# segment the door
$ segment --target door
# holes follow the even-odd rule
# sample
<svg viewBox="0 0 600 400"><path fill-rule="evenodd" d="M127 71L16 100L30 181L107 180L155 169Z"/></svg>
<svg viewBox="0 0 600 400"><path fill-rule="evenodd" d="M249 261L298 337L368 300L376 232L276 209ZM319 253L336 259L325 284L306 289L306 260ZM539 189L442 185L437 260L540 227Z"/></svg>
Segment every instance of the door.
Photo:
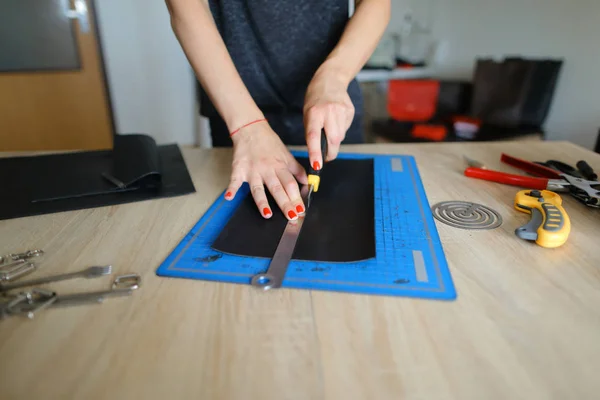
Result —
<svg viewBox="0 0 600 400"><path fill-rule="evenodd" d="M112 115L109 105L108 94L96 31L91 0L0 0L0 151L37 150L79 150L108 149L112 147L113 131Z"/></svg>

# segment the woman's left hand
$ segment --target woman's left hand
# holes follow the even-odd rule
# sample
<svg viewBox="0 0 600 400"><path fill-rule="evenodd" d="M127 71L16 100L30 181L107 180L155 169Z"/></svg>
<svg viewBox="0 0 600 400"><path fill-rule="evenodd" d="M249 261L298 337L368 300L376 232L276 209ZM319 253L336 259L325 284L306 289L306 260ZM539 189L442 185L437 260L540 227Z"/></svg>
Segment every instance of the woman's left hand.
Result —
<svg viewBox="0 0 600 400"><path fill-rule="evenodd" d="M303 109L305 131L310 163L315 170L319 170L325 161L332 161L337 157L340 145L344 138L353 120L355 111L354 106L347 92L348 83L333 71L319 70L314 76L307 90ZM321 132L323 127L327 136L328 146L327 160L321 160Z"/></svg>

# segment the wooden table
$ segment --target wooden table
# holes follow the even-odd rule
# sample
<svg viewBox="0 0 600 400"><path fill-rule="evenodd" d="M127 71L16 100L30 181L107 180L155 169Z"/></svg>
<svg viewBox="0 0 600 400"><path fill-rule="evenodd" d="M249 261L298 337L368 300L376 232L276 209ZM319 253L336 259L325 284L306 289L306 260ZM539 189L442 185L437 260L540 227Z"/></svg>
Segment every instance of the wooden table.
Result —
<svg viewBox="0 0 600 400"><path fill-rule="evenodd" d="M330 399L598 399L600 392L600 210L589 209L567 196L564 203L574 227L567 245L550 251L516 238L512 231L529 219L511 207L517 188L463 177L463 153L487 163L489 167L502 168L499 161L501 151L528 159L557 159L574 162L584 158L600 170L600 156L567 143L503 143L490 144L386 145L347 147L345 151L415 154L430 203L446 200L469 200L485 204L501 212L505 224L493 231L468 231L437 224L458 293L457 301L447 302L285 289L263 293L248 286L156 277L155 270L226 186L230 169L230 151L186 149L184 154L198 193L182 197L0 222L1 252L42 247L47 253L36 276L80 269L85 266L112 264L116 273L137 272L143 276L143 286L132 297L108 300L101 306L49 310L29 320L14 317L0 322L0 398L7 399ZM108 279L65 283L65 291L110 285Z"/></svg>

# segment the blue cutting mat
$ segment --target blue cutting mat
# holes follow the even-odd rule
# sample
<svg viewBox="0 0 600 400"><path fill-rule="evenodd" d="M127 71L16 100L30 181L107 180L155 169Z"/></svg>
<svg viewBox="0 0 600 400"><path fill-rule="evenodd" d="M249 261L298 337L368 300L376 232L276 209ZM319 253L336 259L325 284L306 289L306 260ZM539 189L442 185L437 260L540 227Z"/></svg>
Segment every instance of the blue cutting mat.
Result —
<svg viewBox="0 0 600 400"><path fill-rule="evenodd" d="M350 263L311 262L293 260L290 264L282 287L360 293L378 295L419 297L424 298L451 300L456 298L456 293L441 244L414 158L410 156L391 155L341 154L338 158L355 159L370 158L374 160L374 167L376 258ZM244 185L234 200L230 202L220 196L199 221L170 254L158 269L156 274L163 276L226 282L242 284L249 284L253 275L267 271L270 259L238 256L216 252L210 246L249 191L248 185ZM307 157L306 152L293 152L296 156Z"/></svg>

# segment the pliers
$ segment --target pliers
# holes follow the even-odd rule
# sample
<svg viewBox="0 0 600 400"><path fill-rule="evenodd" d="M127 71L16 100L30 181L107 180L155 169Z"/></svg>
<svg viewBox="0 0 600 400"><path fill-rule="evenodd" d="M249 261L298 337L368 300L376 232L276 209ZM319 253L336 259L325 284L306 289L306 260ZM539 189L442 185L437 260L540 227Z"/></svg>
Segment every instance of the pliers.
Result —
<svg viewBox="0 0 600 400"><path fill-rule="evenodd" d="M467 159L469 166L464 172L464 176L505 184L539 190L548 190L556 192L568 192L574 197L588 206L593 207L600 208L600 182L588 180L576 177L539 164L520 159L506 154L502 154L501 159L502 162L522 170L534 176L530 177L521 175L517 175L486 169L482 164L472 160Z"/></svg>
<svg viewBox="0 0 600 400"><path fill-rule="evenodd" d="M554 169L558 171L575 177L580 178L591 181L595 181L598 180L598 176L590 165L584 160L578 161L575 167L557 160L549 160L545 162L534 162L537 164L545 166Z"/></svg>

